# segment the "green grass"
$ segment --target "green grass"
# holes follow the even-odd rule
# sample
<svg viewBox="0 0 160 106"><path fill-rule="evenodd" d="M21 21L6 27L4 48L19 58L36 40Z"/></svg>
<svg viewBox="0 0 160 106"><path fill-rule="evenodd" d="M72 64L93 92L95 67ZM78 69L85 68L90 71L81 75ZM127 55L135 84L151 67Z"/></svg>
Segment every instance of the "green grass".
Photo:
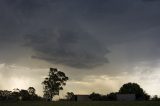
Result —
<svg viewBox="0 0 160 106"><path fill-rule="evenodd" d="M146 102L0 102L0 106L160 106L160 102L153 102L150 101Z"/></svg>

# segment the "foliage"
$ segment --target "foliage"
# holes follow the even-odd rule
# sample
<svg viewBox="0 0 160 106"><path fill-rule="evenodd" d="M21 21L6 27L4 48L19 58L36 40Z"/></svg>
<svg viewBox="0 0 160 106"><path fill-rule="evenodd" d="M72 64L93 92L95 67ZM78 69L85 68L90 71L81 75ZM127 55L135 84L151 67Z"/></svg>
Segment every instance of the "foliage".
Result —
<svg viewBox="0 0 160 106"><path fill-rule="evenodd" d="M102 97L103 96L97 93L93 92L94 93L90 94L89 98L94 101L100 101Z"/></svg>
<svg viewBox="0 0 160 106"><path fill-rule="evenodd" d="M66 99L70 101L71 100L73 99L74 95L74 93L72 92L67 92Z"/></svg>
<svg viewBox="0 0 160 106"><path fill-rule="evenodd" d="M136 95L136 99L139 100L149 100L150 98L151 97L147 94L145 92L138 84L134 83L129 83L125 84L120 88L119 93L122 94L135 94Z"/></svg>
<svg viewBox="0 0 160 106"><path fill-rule="evenodd" d="M52 99L55 95L59 95L59 91L62 90L63 90L63 86L66 85L66 80L67 82L68 78L65 74L64 72L59 71L55 68L50 68L49 74L42 83L44 87L43 86L44 90L44 96L47 100L51 101Z"/></svg>
<svg viewBox="0 0 160 106"><path fill-rule="evenodd" d="M28 91L26 90L20 90L19 95L20 93L20 95L19 99L21 100L25 100L23 101L28 100L30 99L30 95Z"/></svg>
<svg viewBox="0 0 160 106"><path fill-rule="evenodd" d="M115 92L108 94L107 96L107 100L110 101L116 101L117 99L116 94L117 96L117 93L113 93Z"/></svg>
<svg viewBox="0 0 160 106"><path fill-rule="evenodd" d="M89 96L91 100L96 101L116 101L116 94L118 93L111 93L106 95L102 95L98 93L92 92L94 93L90 94L90 96Z"/></svg>
<svg viewBox="0 0 160 106"><path fill-rule="evenodd" d="M34 87L29 87L28 89L28 93L31 95L35 95L35 93L36 91Z"/></svg>
<svg viewBox="0 0 160 106"><path fill-rule="evenodd" d="M29 87L28 90L28 92L30 96L30 100L34 100L40 98L36 95L36 91L34 87Z"/></svg>
<svg viewBox="0 0 160 106"><path fill-rule="evenodd" d="M136 100L150 100L150 96L146 93L145 92L138 84L134 83L126 83L128 84L124 84L120 89L119 92L115 92L114 94L114 92L106 95L103 95L96 93L93 92L90 96L90 98L94 101L115 101L117 100L117 96L115 96L119 93L120 94L135 94L136 96ZM156 98L152 98L156 100L158 99Z"/></svg>
<svg viewBox="0 0 160 106"><path fill-rule="evenodd" d="M8 100L10 99L11 95L11 91L3 90L5 91L1 90L0 91L0 99L1 101Z"/></svg>
<svg viewBox="0 0 160 106"><path fill-rule="evenodd" d="M34 92L34 95L29 93L29 91L27 90L22 90L24 89L20 90L17 88L12 90L14 91L13 92L11 91L3 90L5 91L1 90L0 91L0 101L20 101L18 100L24 101L28 101L33 100L31 101L35 100L33 101L42 100L42 98L36 94ZM31 88L35 90L33 87Z"/></svg>
<svg viewBox="0 0 160 106"><path fill-rule="evenodd" d="M160 101L160 97L159 99L157 95L154 95L153 98L150 99L153 101Z"/></svg>

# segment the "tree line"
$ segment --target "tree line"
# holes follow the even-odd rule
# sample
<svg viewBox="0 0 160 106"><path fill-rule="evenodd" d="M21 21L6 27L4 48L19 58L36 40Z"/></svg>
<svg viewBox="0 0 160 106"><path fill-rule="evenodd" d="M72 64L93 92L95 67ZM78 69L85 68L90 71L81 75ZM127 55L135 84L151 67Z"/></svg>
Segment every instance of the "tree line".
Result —
<svg viewBox="0 0 160 106"><path fill-rule="evenodd" d="M105 95L101 95L97 93L92 93L90 96L90 98L94 101L102 101L100 100L105 101L115 101L117 100L117 96L115 95L120 94L135 94L135 98L137 101L144 100L142 101L146 100L150 100L150 95L149 95L136 83L126 83L128 84L124 84L120 89L119 92L115 92Z"/></svg>
<svg viewBox="0 0 160 106"><path fill-rule="evenodd" d="M26 90L22 89L20 90L17 88L13 89L13 91L4 90L0 90L0 101L19 101L17 100L29 101L42 100L43 98L37 95L35 92L36 91L34 87L30 87Z"/></svg>
<svg viewBox="0 0 160 106"><path fill-rule="evenodd" d="M44 80L42 83L43 87L43 93L44 93L43 97L38 96L34 87L30 87L26 90L22 89L20 90L17 88L12 91L4 90L0 90L0 101L12 100L16 101L20 100L27 101L41 100L52 101L52 100L55 95L59 95L60 90L63 90L63 88L66 84L67 80L69 80L69 79L64 72L60 71L56 68L50 68L48 75ZM150 98L150 94L149 96L137 83L127 83L122 86L118 92L113 92L109 94L105 95L102 95L98 93L93 92L93 93L89 95L89 98L94 101L115 101L117 100L116 95L119 94L135 94L136 100L152 100L156 101L160 100L156 94L153 98ZM63 100L72 101L74 96L75 96L73 92L67 92L65 100L64 98Z"/></svg>
<svg viewBox="0 0 160 106"><path fill-rule="evenodd" d="M118 92L113 92L105 95L99 94L101 93L96 93L94 92L89 95L89 98L93 101L117 101L117 95L120 94L135 94L135 100L138 101L150 101L148 100L156 101L160 101L160 97L159 99L157 95L156 95L152 97L145 92L137 83L127 83L125 84L120 88ZM67 92L66 99L66 100L71 101L75 100L74 99L75 94L72 92Z"/></svg>

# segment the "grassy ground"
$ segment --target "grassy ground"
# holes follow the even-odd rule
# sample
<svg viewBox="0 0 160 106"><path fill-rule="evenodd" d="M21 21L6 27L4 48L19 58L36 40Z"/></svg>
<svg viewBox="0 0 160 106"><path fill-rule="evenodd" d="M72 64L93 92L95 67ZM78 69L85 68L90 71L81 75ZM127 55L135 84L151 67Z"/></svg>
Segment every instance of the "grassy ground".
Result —
<svg viewBox="0 0 160 106"><path fill-rule="evenodd" d="M0 102L0 106L160 106L160 102L48 102L50 103L46 102Z"/></svg>

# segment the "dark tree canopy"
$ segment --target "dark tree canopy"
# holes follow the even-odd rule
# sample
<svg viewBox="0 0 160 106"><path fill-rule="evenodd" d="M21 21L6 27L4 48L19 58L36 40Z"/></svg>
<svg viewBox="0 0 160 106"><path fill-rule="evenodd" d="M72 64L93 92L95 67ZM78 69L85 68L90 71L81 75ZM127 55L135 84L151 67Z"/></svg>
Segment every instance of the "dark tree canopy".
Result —
<svg viewBox="0 0 160 106"><path fill-rule="evenodd" d="M63 90L63 86L67 85L66 84L66 80L67 82L68 78L65 74L64 72L59 71L55 68L50 68L49 74L48 77L46 77L44 81L42 83L44 87L44 97L50 101L52 100L52 99L55 95L59 95L59 91L62 90Z"/></svg>
<svg viewBox="0 0 160 106"><path fill-rule="evenodd" d="M72 92L67 92L66 99L70 101L71 100L73 99L74 95L74 93Z"/></svg>
<svg viewBox="0 0 160 106"><path fill-rule="evenodd" d="M120 88L119 93L122 94L135 94L136 95L136 99L139 100L149 100L150 96L147 94L145 92L137 83L128 83L126 84L125 84Z"/></svg>
<svg viewBox="0 0 160 106"><path fill-rule="evenodd" d="M98 93L92 92L94 93L90 94L89 98L94 101L100 101L102 97L102 95Z"/></svg>
<svg viewBox="0 0 160 106"><path fill-rule="evenodd" d="M20 92L19 93L21 98L18 99L25 100L29 100L30 98L29 92L26 90L20 90Z"/></svg>
<svg viewBox="0 0 160 106"><path fill-rule="evenodd" d="M98 93L92 92L94 93L90 94L89 98L94 101L116 101L117 99L116 98L116 94L118 93L114 92L116 93L111 93L106 95L102 95Z"/></svg>
<svg viewBox="0 0 160 106"><path fill-rule="evenodd" d="M29 86L28 91L30 95L35 95L36 90L35 89L34 87L30 87Z"/></svg>
<svg viewBox="0 0 160 106"><path fill-rule="evenodd" d="M112 101L116 101L117 99L116 94L117 96L117 92L113 92L107 95L107 100Z"/></svg>
<svg viewBox="0 0 160 106"><path fill-rule="evenodd" d="M34 93L35 94L31 94L29 93L29 89L27 90L21 89L21 90L17 88L16 88L12 90L14 91L13 92L11 91L4 90L0 90L0 101L20 101L18 100L23 101L31 101L29 100L36 101L43 100L41 97ZM33 87L31 87L32 89L33 91Z"/></svg>

